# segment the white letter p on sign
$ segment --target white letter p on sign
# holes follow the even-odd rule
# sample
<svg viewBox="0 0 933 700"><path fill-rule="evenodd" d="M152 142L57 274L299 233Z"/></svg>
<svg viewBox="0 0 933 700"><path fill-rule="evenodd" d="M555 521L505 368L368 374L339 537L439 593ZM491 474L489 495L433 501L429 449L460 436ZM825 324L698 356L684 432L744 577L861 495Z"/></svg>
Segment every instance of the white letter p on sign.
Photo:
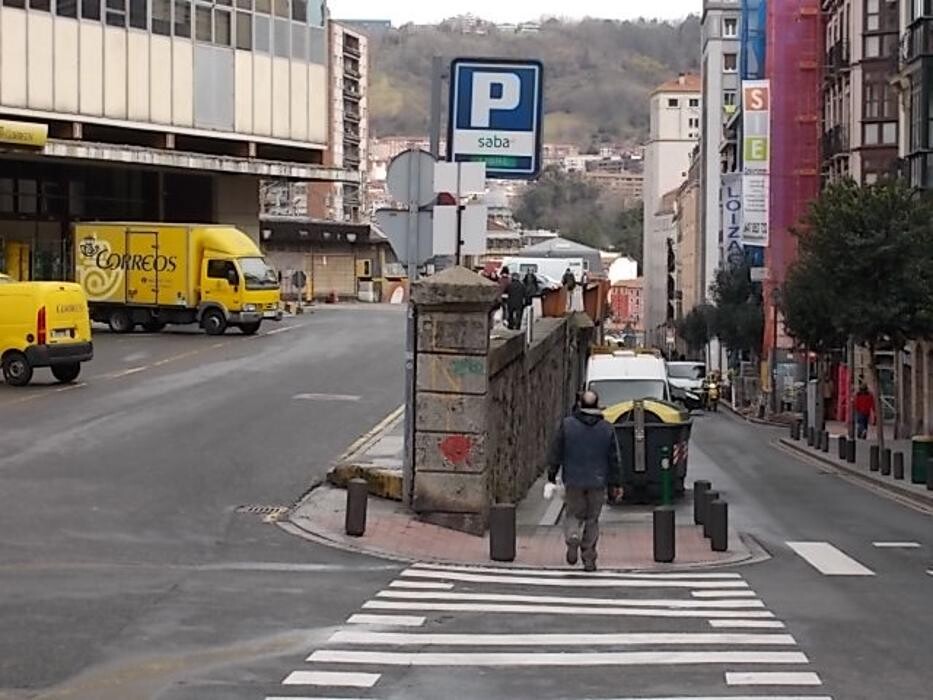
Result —
<svg viewBox="0 0 933 700"><path fill-rule="evenodd" d="M508 73L491 73L475 72L473 78L471 125L475 128L489 128L492 110L500 110L507 111L516 109L520 105L521 81L517 75ZM496 87L500 89L494 91Z"/></svg>

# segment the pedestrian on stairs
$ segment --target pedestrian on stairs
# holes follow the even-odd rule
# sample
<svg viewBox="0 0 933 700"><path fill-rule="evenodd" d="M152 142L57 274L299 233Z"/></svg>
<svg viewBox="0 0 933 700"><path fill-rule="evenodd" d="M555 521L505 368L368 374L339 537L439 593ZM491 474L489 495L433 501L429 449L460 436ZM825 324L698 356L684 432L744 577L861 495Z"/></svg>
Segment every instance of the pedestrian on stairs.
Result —
<svg viewBox="0 0 933 700"><path fill-rule="evenodd" d="M548 479L554 484L560 472L565 489L564 535L567 548L565 561L572 566L576 565L581 555L585 571L596 571L599 519L608 488L614 501L622 496L619 451L614 429L603 417L599 407L599 397L594 391L586 391L581 396L579 405L571 415L562 421L550 449Z"/></svg>

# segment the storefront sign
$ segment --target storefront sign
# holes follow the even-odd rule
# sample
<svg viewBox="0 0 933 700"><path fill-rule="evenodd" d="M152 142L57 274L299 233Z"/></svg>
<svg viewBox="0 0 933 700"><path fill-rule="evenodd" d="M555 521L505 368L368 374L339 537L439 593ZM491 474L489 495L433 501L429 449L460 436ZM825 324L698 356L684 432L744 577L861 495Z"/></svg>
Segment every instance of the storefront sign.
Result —
<svg viewBox="0 0 933 700"><path fill-rule="evenodd" d="M722 202L723 250L722 258L731 262L740 262L744 259L743 240L743 203L742 186L743 175L736 173L723 175L721 198Z"/></svg>
<svg viewBox="0 0 933 700"><path fill-rule="evenodd" d="M770 136L770 81L766 80L742 81L743 109L743 184L742 188L744 224L742 238L744 245L767 247L769 238L770 154L771 149Z"/></svg>
<svg viewBox="0 0 933 700"><path fill-rule="evenodd" d="M42 124L4 120L0 120L0 144L26 147L31 148L41 148L45 146L47 140L48 128L47 124Z"/></svg>

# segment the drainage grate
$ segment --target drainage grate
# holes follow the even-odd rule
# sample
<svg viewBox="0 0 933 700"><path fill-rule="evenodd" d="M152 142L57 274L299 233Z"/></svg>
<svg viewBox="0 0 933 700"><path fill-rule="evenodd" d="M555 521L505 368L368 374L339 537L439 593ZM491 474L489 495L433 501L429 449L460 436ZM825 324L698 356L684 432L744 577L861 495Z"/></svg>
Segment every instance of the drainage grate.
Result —
<svg viewBox="0 0 933 700"><path fill-rule="evenodd" d="M276 522L288 513L289 508L285 506L251 505L244 505L236 508L235 513L242 514L257 515L262 516L263 522Z"/></svg>

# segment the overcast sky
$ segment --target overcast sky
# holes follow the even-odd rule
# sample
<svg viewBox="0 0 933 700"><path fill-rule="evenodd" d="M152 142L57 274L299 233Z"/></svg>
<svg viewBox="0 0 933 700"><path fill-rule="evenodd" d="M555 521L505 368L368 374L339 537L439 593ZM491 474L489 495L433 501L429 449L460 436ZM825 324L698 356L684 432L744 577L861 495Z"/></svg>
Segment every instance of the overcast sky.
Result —
<svg viewBox="0 0 933 700"><path fill-rule="evenodd" d="M702 0L439 0L329 0L332 16L338 19L391 19L396 26L409 22L422 23L435 23L451 16L468 12L494 22L519 22L539 19L542 15L578 18L586 16L601 18L624 19L642 17L672 19L680 19L693 12L700 12Z"/></svg>

